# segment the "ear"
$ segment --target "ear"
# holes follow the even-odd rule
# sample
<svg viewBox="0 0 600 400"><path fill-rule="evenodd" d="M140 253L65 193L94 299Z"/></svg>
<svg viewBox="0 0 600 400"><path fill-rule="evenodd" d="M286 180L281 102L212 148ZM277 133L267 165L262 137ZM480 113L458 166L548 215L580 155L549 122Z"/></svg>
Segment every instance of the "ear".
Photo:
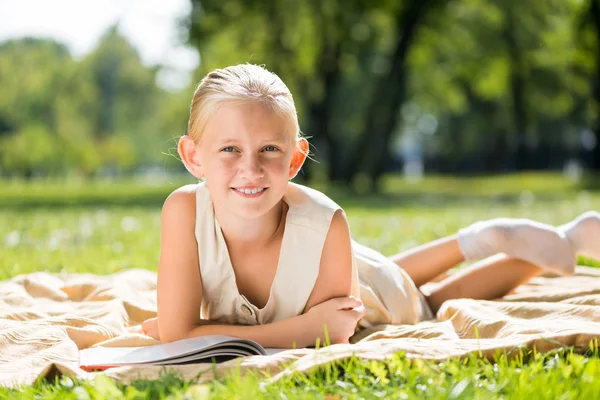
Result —
<svg viewBox="0 0 600 400"><path fill-rule="evenodd" d="M202 179L204 176L204 171L201 163L199 151L197 146L193 139L188 135L184 135L179 139L178 146L178 152L183 163L186 168L192 175L198 179Z"/></svg>
<svg viewBox="0 0 600 400"><path fill-rule="evenodd" d="M290 163L289 178L290 179L294 178L304 163L307 157L309 149L308 141L304 138L300 138L294 148L292 158Z"/></svg>

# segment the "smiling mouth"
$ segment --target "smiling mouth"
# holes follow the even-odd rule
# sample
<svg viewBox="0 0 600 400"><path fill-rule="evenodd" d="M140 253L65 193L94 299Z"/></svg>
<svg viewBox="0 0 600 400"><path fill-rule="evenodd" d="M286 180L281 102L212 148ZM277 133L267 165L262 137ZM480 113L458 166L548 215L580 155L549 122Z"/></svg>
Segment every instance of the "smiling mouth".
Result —
<svg viewBox="0 0 600 400"><path fill-rule="evenodd" d="M267 189L268 188L232 188L236 193L243 196L244 197L257 197L263 194Z"/></svg>

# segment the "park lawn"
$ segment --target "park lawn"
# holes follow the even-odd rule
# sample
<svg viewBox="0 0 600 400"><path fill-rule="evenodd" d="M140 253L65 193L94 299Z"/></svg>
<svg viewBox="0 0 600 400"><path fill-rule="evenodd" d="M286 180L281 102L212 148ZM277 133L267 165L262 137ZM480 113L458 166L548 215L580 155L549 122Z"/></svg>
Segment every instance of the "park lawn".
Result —
<svg viewBox="0 0 600 400"><path fill-rule="evenodd" d="M325 367L306 375L295 375L265 387L261 386L262 377L233 375L205 385L198 385L167 375L157 381L140 381L125 388L102 376L93 382L73 382L68 377L52 384L44 382L16 390L0 388L0 398L71 398L75 399L120 398L186 398L210 396L216 398L313 398L328 395L352 398L489 398L493 396L508 398L595 398L600 396L600 381L593 378L600 373L600 359L595 347L585 356L570 354L569 350L547 355L527 353L510 360L500 354L495 364L474 357L467 360L452 360L442 363L410 362L400 354L385 363L351 359L341 364ZM113 184L76 184L57 182L37 183L33 186L17 182L0 182L0 280L39 270L108 274L127 268L145 268L156 270L159 241L160 206L165 196L182 182L149 185L120 182ZM550 224L561 224L587 209L600 209L600 193L570 183L560 176L547 174L468 179L433 177L416 184L408 184L396 177L387 178L383 187L383 195L358 194L334 188L327 192L346 209L354 239L387 254L391 254L454 232L459 228L476 220L501 216L533 218ZM593 260L579 260L587 265L596 265Z"/></svg>

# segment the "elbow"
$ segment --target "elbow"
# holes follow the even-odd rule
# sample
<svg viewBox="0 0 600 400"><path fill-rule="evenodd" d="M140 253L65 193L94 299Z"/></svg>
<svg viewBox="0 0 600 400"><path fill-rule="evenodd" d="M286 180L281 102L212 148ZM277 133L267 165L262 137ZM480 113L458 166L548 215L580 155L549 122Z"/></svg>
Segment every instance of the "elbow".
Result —
<svg viewBox="0 0 600 400"><path fill-rule="evenodd" d="M206 331L206 325L213 325L213 322L204 320L198 322L200 323L192 324L185 324L182 326L171 326L159 327L160 332L160 336L159 340L164 343L168 343L203 335L212 334L210 331Z"/></svg>
<svg viewBox="0 0 600 400"><path fill-rule="evenodd" d="M159 338L160 342L165 343L169 343L174 342L180 340L189 338L190 336L191 329L188 329L179 327L176 329L168 329L165 327L164 329L160 328Z"/></svg>
<svg viewBox="0 0 600 400"><path fill-rule="evenodd" d="M175 332L170 332L160 336L160 341L163 343L169 343L188 338L188 335Z"/></svg>

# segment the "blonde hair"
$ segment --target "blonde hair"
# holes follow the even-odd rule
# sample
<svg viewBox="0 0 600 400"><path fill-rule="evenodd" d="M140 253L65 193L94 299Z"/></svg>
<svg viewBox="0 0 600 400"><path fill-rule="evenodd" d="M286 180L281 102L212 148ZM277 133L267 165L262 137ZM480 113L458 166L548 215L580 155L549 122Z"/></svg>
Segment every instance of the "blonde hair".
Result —
<svg viewBox="0 0 600 400"><path fill-rule="evenodd" d="M291 92L281 79L275 74L258 65L242 64L214 70L204 77L196 88L190 107L190 117L188 123L188 135L198 144L209 119L222 103L257 103L262 104L279 116L283 117L289 127L289 133L297 143L301 135L297 117L297 113Z"/></svg>

